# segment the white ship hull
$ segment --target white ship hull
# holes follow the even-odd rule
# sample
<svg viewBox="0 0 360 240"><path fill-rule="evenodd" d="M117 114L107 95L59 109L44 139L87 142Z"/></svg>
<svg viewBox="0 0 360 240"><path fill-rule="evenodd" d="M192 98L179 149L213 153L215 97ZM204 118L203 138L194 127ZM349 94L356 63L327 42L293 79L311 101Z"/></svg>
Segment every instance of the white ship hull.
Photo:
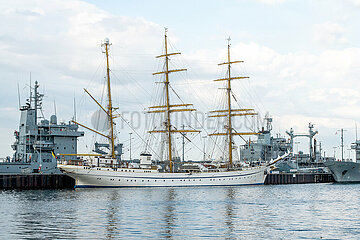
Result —
<svg viewBox="0 0 360 240"><path fill-rule="evenodd" d="M345 183L352 183L359 182L360 184L360 163L351 162L337 161L329 161L324 163L325 166L328 167L333 175L336 182Z"/></svg>
<svg viewBox="0 0 360 240"><path fill-rule="evenodd" d="M63 172L76 180L75 187L77 188L94 187L179 187L202 186L226 186L249 185L253 185L264 184L265 179L267 172L267 167L263 166L234 171L214 172L184 173L161 173L156 170L120 168L116 169L100 167L94 167L67 165L58 166Z"/></svg>

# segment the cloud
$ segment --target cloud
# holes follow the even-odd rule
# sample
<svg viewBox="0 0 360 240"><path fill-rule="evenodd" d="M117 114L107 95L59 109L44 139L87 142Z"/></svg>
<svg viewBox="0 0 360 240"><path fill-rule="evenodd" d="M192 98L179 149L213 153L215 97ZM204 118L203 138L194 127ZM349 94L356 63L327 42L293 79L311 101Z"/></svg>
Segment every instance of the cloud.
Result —
<svg viewBox="0 0 360 240"><path fill-rule="evenodd" d="M345 0L348 2L354 5L355 6L360 7L360 0Z"/></svg>
<svg viewBox="0 0 360 240"><path fill-rule="evenodd" d="M118 66L130 68L135 65L128 59L132 55L153 53L152 47L157 45L161 42L162 28L156 24L141 18L133 18L112 15L90 4L78 1L27 1L19 7L9 2L1 5L0 24L2 31L0 38L0 54L5 57L0 59L0 68L7 69L7 74L16 76L19 72L24 73L33 72L33 76L49 89L57 88L60 81L64 87L63 91L84 86L93 77L94 71L102 61L103 54L101 53L100 44L102 39L109 36L112 43L111 52L113 56L117 55L116 62ZM151 57L143 57L138 64L140 65L150 61ZM27 15L37 18L28 20Z"/></svg>
<svg viewBox="0 0 360 240"><path fill-rule="evenodd" d="M70 119L72 114L73 98L75 93L79 105L83 107L82 113L78 108L79 114L84 113L93 107L83 95L83 87L89 88L95 96L101 96L101 89L104 73L104 55L101 50L100 45L103 38L109 37L112 44L110 62L117 77L113 79L114 89L120 89L119 94L115 94L114 98L123 102L125 106L129 106L127 99L132 99L136 91L127 84L133 82L136 75L131 76L131 71L144 72L144 66L152 66L155 53L161 44L163 32L163 28L157 24L138 17L115 16L92 5L81 1L64 1L56 0L51 2L45 1L25 1L20 5L10 1L2 3L0 7L0 55L4 57L0 58L0 77L1 85L7 87L0 89L1 100L0 109L10 108L14 109L18 106L16 82L20 82L20 89L29 83L29 72L32 72L32 79L40 81L41 89L46 95L44 102L44 112L47 119L53 112L53 100L56 100L59 119ZM11 114L12 120L8 121L9 115L0 117L0 123L11 132L18 127L16 119L19 113L15 117ZM145 80L142 88L146 89L151 87L152 82L151 73ZM20 90L22 103L27 96L29 90ZM6 149L0 149L1 157L5 151L9 155L11 138ZM1 135L1 139L9 139Z"/></svg>
<svg viewBox="0 0 360 240"><path fill-rule="evenodd" d="M127 111L143 111L151 100L154 80L150 74L158 67L153 57L160 54L163 30L160 25L140 17L115 16L90 4L79 1L25 1L20 7L10 1L4 2L0 7L0 55L5 57L0 58L0 80L3 87L0 91L1 96L0 109L11 109L11 115L3 114L0 119L0 123L11 133L17 127L17 96L16 81L20 82L21 90L28 82L30 70L34 80L38 80L47 97L44 103L46 117L53 113L53 100L56 100L59 119L70 119L73 111L73 96L76 95L78 106L78 115L89 119L96 106L82 93L83 86L90 90L96 97L100 96L103 87L104 61L100 46L101 40L108 36L113 44L111 48L111 63L114 98L119 106ZM245 43L232 38L232 59L245 61L232 67L234 75L251 77L249 80L233 81L233 90L242 106L253 107L264 116L267 110L275 117L276 131L280 127L283 132L291 127L301 128L311 122L321 125L323 132L332 132L333 128L350 127L354 120L359 118L360 87L357 83L360 69L360 48L346 48L335 50L326 49L327 46L343 44L347 42L345 35L346 30L337 23L324 23L316 27L316 37L325 47L320 53L300 52L281 53L267 46L254 42ZM211 80L224 76L225 70L216 65L226 59L226 47L220 49L180 49L183 55L172 58L173 67L188 68L188 73L172 76L173 86L180 94L186 103L194 103L194 106L204 112L215 109L215 101L223 91L218 89L222 84ZM1 146L0 156L11 154L10 140L6 148ZM22 101L28 94L26 89L20 91ZM0 133L0 138L9 140L8 135ZM280 3L285 1L265 1L265 3ZM170 41L177 38L170 32Z"/></svg>
<svg viewBox="0 0 360 240"><path fill-rule="evenodd" d="M233 91L240 96L239 100L246 106L254 107L262 112L263 117L267 111L279 117L290 116L284 121L277 121L282 130L288 129L298 122L310 121L315 122L319 119L323 128L331 128L335 126L331 119L337 119L336 123L340 125L342 118L344 122L342 125L350 127L354 120L360 118L358 107L360 103L360 88L357 84L360 64L359 56L360 48L348 48L341 50L325 50L319 54L304 52L296 52L285 54L278 53L270 48L254 43L237 43L233 40L232 53L233 60L244 60L243 64L233 65L233 74L240 76L250 76L249 80L233 81ZM188 57L190 66L195 65L199 69L203 69L204 77L216 74L221 77L222 71L216 71L216 61L210 67L208 62L202 62L201 59L208 59L209 55L215 55L222 60L226 55L225 48L211 51L200 50ZM204 91L199 93L203 95L204 102L209 95Z"/></svg>
<svg viewBox="0 0 360 240"><path fill-rule="evenodd" d="M280 4L285 2L289 0L259 0L257 1L263 3L268 4L272 4L270 5L275 4Z"/></svg>
<svg viewBox="0 0 360 240"><path fill-rule="evenodd" d="M345 35L346 30L342 26L337 23L326 22L326 23L319 24L315 26L315 32L314 37L315 35L315 40L320 44L331 45L344 44L348 43L348 41L344 35Z"/></svg>

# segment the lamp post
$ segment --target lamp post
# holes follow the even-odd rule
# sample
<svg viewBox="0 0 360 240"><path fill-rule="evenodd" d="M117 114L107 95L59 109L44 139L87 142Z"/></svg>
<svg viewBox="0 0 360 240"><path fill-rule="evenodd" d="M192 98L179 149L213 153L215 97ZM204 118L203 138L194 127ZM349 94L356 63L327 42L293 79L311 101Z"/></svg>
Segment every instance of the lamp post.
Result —
<svg viewBox="0 0 360 240"><path fill-rule="evenodd" d="M185 133L182 133L182 162L184 162L185 154ZM185 125L182 125L182 129L184 130L185 129Z"/></svg>
<svg viewBox="0 0 360 240"><path fill-rule="evenodd" d="M206 137L208 136L203 136L202 138L204 139L203 152L203 160L205 163L206 159L206 148L205 150L206 144Z"/></svg>
<svg viewBox="0 0 360 240"><path fill-rule="evenodd" d="M339 130L337 130L337 132L341 132L341 146L340 144L341 148L341 161L344 161L344 131L348 131L346 130L344 130L343 128Z"/></svg>
<svg viewBox="0 0 360 240"><path fill-rule="evenodd" d="M131 150L131 142L132 138L132 134L130 131L129 135L130 141L129 153L130 157L130 163L132 161Z"/></svg>
<svg viewBox="0 0 360 240"><path fill-rule="evenodd" d="M295 157L296 162L296 166L298 170L299 169L298 160L299 155L298 153L296 157L295 155L296 159ZM297 141L298 142L294 142L294 143L296 146L296 152L299 153L298 149L298 145L301 143Z"/></svg>
<svg viewBox="0 0 360 240"><path fill-rule="evenodd" d="M300 142L294 142L294 143L296 146L296 151L298 154L298 144L299 146Z"/></svg>

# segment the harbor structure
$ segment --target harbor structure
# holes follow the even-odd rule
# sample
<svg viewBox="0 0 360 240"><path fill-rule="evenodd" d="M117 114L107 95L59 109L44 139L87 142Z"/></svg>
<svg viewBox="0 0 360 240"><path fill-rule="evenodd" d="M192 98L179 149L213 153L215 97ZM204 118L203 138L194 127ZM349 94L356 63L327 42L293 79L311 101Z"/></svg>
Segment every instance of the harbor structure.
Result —
<svg viewBox="0 0 360 240"><path fill-rule="evenodd" d="M311 161L315 160L315 150L313 146L314 144L314 139L313 141L314 136L318 133L317 129L316 131L313 130L314 126L313 124L309 123L308 127L309 129L309 133L307 134L295 134L293 129L291 127L290 131L286 131L290 138L291 152L294 152L294 138L299 137L308 137L309 139L309 160ZM316 144L315 145L316 147Z"/></svg>

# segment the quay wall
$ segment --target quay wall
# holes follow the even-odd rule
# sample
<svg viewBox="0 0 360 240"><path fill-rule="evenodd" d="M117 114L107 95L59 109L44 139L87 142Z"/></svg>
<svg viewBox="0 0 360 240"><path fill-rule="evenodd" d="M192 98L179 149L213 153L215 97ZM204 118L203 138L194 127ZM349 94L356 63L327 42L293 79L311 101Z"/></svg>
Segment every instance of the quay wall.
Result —
<svg viewBox="0 0 360 240"><path fill-rule="evenodd" d="M332 175L327 173L271 173L269 174L268 174L265 180L265 184L268 185L289 184L296 184L315 183L327 183L334 182L334 179Z"/></svg>
<svg viewBox="0 0 360 240"><path fill-rule="evenodd" d="M5 175L0 175L0 189L16 189L20 190L41 189L63 189L74 188L75 183L74 179L70 178L70 177L63 174L37 174L11 175L7 175L3 174Z"/></svg>

